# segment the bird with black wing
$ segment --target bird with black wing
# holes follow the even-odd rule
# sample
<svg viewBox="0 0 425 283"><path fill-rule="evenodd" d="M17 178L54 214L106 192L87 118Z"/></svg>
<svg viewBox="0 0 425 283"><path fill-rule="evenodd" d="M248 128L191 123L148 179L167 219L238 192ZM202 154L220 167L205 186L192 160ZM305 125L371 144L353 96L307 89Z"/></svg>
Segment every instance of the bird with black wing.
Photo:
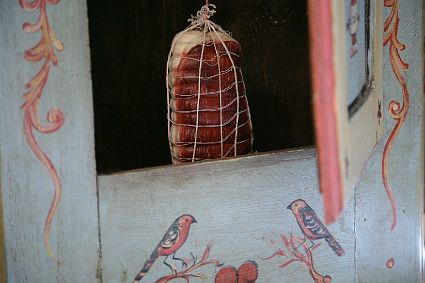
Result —
<svg viewBox="0 0 425 283"><path fill-rule="evenodd" d="M157 259L161 256L165 256L163 263L169 267L173 272L175 271L170 264L166 263L168 256L173 255L173 259L181 261L183 265L187 265L182 259L175 257L177 251L185 242L188 236L191 224L197 223L196 219L192 215L186 214L177 218L173 223L168 229L164 235L162 239L158 244L142 268L133 281L133 283L139 283L142 279L147 273Z"/></svg>
<svg viewBox="0 0 425 283"><path fill-rule="evenodd" d="M301 199L297 199L287 206L287 209L290 209L293 213L301 230L307 239L312 242L315 240L324 239L332 249L338 256L343 256L345 253L343 249L326 227L318 217L315 212L305 201Z"/></svg>

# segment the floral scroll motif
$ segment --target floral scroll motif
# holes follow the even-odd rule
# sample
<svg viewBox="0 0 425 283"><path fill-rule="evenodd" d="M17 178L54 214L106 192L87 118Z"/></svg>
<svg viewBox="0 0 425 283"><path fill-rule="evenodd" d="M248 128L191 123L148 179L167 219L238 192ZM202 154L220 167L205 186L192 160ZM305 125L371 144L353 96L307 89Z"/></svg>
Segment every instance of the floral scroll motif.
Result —
<svg viewBox="0 0 425 283"><path fill-rule="evenodd" d="M54 51L62 51L64 47L61 41L57 38L50 25L46 9L49 4L52 5L58 4L60 0L36 0L32 1L24 0L19 0L21 7L26 11L31 12L37 10L39 11L39 16L35 23L31 23L25 22L22 27L25 32L30 33L41 32L41 37L39 42L29 49L25 50L24 57L30 63L43 62L38 71L25 86L27 90L23 97L25 101L21 108L24 113L24 131L26 139L32 151L47 170L53 183L54 191L52 202L45 221L44 230L44 242L48 255L56 259L49 244L49 238L50 230L53 218L57 210L61 194L61 181L55 166L47 155L41 148L36 139L34 132L45 134L53 133L59 130L64 123L64 116L62 111L57 108L50 109L47 114L47 123L41 121L39 114L39 105L50 74L51 67L58 64L58 59Z"/></svg>
<svg viewBox="0 0 425 283"><path fill-rule="evenodd" d="M396 100L391 100L388 106L388 110L391 118L396 122L385 144L382 160L382 176L383 184L392 208L392 221L391 230L395 229L397 222L397 208L395 199L393 195L389 179L389 173L388 169L389 157L394 141L404 123L408 113L410 103L408 86L406 81L402 72L407 70L410 66L400 57L400 51L403 51L406 47L406 45L401 43L398 38L398 31L400 19L398 14L399 8L399 0L386 0L384 3L385 7L390 8L391 11L384 24L384 47L388 45L390 63L394 74L396 77L402 91L402 103Z"/></svg>

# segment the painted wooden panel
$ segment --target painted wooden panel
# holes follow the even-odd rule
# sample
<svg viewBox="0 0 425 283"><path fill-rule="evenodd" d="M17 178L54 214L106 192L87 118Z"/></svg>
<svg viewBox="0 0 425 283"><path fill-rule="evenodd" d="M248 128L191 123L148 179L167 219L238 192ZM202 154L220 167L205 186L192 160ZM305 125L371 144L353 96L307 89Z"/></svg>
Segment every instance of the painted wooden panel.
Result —
<svg viewBox="0 0 425 283"><path fill-rule="evenodd" d="M301 233L292 213L285 213L285 205L295 199L304 198L323 220L322 207L318 190L315 153L310 151L269 154L188 166L166 167L101 176L99 178L101 232L103 247L104 282L130 281L143 266L172 222L180 215L187 213L196 216L197 222L191 226L188 238L178 251L178 256L191 259L190 252L200 256L210 241L214 243L209 254L209 258L237 267L246 260L255 260L258 265L258 282L273 282L285 280L303 282L329 282L328 274L336 282L423 282L423 190L424 178L423 103L423 7L420 1L412 2L385 1L384 18L390 22L393 14L397 29L392 32L403 45L385 43L384 66L385 99L379 112L385 117L385 136L373 151L353 195L349 195L345 209L337 223L328 227L346 252L341 259L324 243L317 249L311 248L320 277L313 278L298 261L287 263L296 253L285 248L290 233ZM171 272L162 262L163 256L150 266L151 262L142 271L144 282L168 282L163 277ZM207 278L202 281L212 282L217 274L221 274L221 268L213 265L201 270ZM397 63L409 67L397 73ZM273 255L272 259L264 260L264 254ZM179 262L171 261L180 270ZM387 21L386 34L391 31ZM400 101L399 108L393 108L398 104L392 100ZM399 110L404 116L394 115Z"/></svg>
<svg viewBox="0 0 425 283"><path fill-rule="evenodd" d="M424 23L423 18L424 7L423 1L399 1L386 1L385 16L386 20L384 46L384 89L383 114L385 118L386 133L383 142L376 148L356 189L356 261L358 265L356 276L356 282L371 282L370 278L374 278L373 282L423 282L423 253L424 247L423 230L424 194L424 93L423 68L424 56L423 41L424 37L423 30Z"/></svg>
<svg viewBox="0 0 425 283"><path fill-rule="evenodd" d="M0 37L7 39L0 41L0 65L8 67L0 69L0 178L3 197L8 282L97 282L102 275L104 282L129 282L134 278L148 258L160 257L151 265L146 265L144 282L166 282L174 278L167 266L162 262L167 254L164 250L174 242L183 239L176 255L189 265L183 269L181 261L168 258L167 262L177 268L178 276L189 276L192 282L224 282L222 275L243 277L248 275L244 268L258 267L258 282L280 282L285 280L299 282L338 282L421 282L423 278L423 193L424 175L423 16L423 3L419 1L386 1L385 16L390 22L386 31L391 32L391 12L393 12L399 44L386 43L384 58L385 98L382 111L386 126L384 138L374 151L353 194L348 196L348 201L342 215L335 224L323 227L321 222L324 218L317 173L316 154L313 149L267 154L191 165L163 167L98 176L99 197L97 201L94 159L91 92L89 68L86 10L84 1L49 1L56 4L48 7L49 22L66 47L58 55L59 65L52 67L38 110L42 118L53 106L61 109L65 118L63 126L55 132L47 135L35 134L36 139L57 170L63 195L51 227L49 242L60 263L49 258L43 243L44 220L52 200L52 181L47 171L30 149L24 135L23 102L24 85L41 66L24 60L23 51L39 41L39 33L29 34L22 30L22 23L36 21L38 14L24 10L14 1L0 1ZM174 228L161 240L165 232L178 217L185 214L191 214L197 220L190 227L187 239L181 238ZM102 249L102 273L98 266L97 202L99 200ZM286 208L298 199L304 200L311 208L302 210L308 214L294 213ZM313 238L320 230L324 239L301 243L298 238ZM318 228L309 230L298 224L296 215L308 226ZM403 59L395 65L390 59ZM393 202L388 199L387 192L391 192ZM397 73L395 66L404 69ZM305 208L304 202L295 202ZM197 261L193 267L192 255Z"/></svg>
<svg viewBox="0 0 425 283"><path fill-rule="evenodd" d="M318 148L321 189L323 193L327 222L332 222L337 218L344 204L346 196L350 194L373 149L379 141L383 132L382 118L379 114L382 97L382 78L383 0L370 1L370 5L362 1L353 0L349 1L330 0L317 2L313 0L309 2L312 69L313 79L313 100L317 147ZM363 29L362 34L358 30L351 30L349 23L357 20L362 15ZM353 37L358 36L359 42L352 40L353 47L347 48L346 37L351 31ZM348 8L355 11L353 15L344 11ZM351 103L349 99L354 91L354 98ZM365 48L368 52L367 65L366 61ZM365 33L369 34L370 41L366 39ZM360 56L365 58L356 63ZM368 19L363 18L369 13ZM366 64L369 69L363 68Z"/></svg>
<svg viewBox="0 0 425 283"><path fill-rule="evenodd" d="M7 265L5 249L5 237L4 228L3 207L3 203L1 185L0 187L0 237L0 282L6 282L7 280ZM0 174L0 181L1 179L1 172Z"/></svg>
<svg viewBox="0 0 425 283"><path fill-rule="evenodd" d="M355 102L361 94L364 87L369 79L368 76L368 55L367 42L369 39L369 27L370 1L366 0L345 0L344 3L345 21L346 25L345 40L345 47L347 66L347 84L348 88L347 95L348 97L347 102L348 106Z"/></svg>
<svg viewBox="0 0 425 283"><path fill-rule="evenodd" d="M99 253L97 219L96 177L94 157L93 122L86 8L85 1L0 1L0 66L0 157L0 173L3 198L7 268L9 282L95 282ZM62 197L58 203L54 201L54 192Z"/></svg>
<svg viewBox="0 0 425 283"><path fill-rule="evenodd" d="M323 220L323 209L318 189L315 151L311 148L306 150L268 154L192 165L172 166L108 175L99 176L100 226L101 224L103 278L104 282L130 282L137 274L173 221L180 215L191 214L198 222L191 225L189 235L183 246L178 250L176 257L191 259L191 253L200 258L209 242L213 244L208 258L237 268L246 261L253 260L258 264L258 282L280 282L284 280L300 282L313 282L307 263L298 261L287 262L297 258L297 253L286 246L282 236L304 237L292 212L287 208L293 201L301 198L305 200L317 214ZM314 242L321 245L310 250L314 259L314 268L319 275L329 275L337 282L352 281L354 276L354 242L353 203L349 202L343 218L327 228L345 252L344 256L339 257L323 239ZM157 259L141 282L157 282L162 277L170 274L170 269L163 264L164 256ZM191 282L212 282L221 268L211 264L194 271L204 274L206 279L190 278ZM167 261L181 271L182 267L180 261L173 261L170 256ZM300 254L305 256L305 251L299 247ZM313 245L307 240L307 247ZM295 249L301 244L295 242ZM272 259L265 259L273 255Z"/></svg>

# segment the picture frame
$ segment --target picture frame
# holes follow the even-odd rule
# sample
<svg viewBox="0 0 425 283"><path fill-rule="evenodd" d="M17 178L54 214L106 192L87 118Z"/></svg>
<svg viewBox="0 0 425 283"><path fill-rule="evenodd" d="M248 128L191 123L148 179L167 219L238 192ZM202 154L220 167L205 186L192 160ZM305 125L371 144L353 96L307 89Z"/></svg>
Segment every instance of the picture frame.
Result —
<svg viewBox="0 0 425 283"><path fill-rule="evenodd" d="M382 109L383 91L382 81L383 25L383 0L326 0L320 1L308 0L309 16L313 102L316 140L321 193L322 191L325 211L325 219L327 223L335 221L344 207L345 200L353 189L372 151L383 135L383 113Z"/></svg>

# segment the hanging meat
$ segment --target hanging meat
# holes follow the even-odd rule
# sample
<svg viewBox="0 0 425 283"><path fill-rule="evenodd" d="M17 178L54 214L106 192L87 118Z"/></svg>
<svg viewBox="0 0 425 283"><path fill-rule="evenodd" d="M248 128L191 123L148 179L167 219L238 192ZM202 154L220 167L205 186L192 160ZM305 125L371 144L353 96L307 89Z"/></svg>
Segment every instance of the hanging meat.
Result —
<svg viewBox="0 0 425 283"><path fill-rule="evenodd" d="M215 6L206 4L191 20L191 24L188 28L177 34L173 40L167 64L168 135L172 159L174 164L182 162L192 162L246 154L251 152L253 140L252 126L244 81L240 65L241 45L219 26L208 19L215 13Z"/></svg>

